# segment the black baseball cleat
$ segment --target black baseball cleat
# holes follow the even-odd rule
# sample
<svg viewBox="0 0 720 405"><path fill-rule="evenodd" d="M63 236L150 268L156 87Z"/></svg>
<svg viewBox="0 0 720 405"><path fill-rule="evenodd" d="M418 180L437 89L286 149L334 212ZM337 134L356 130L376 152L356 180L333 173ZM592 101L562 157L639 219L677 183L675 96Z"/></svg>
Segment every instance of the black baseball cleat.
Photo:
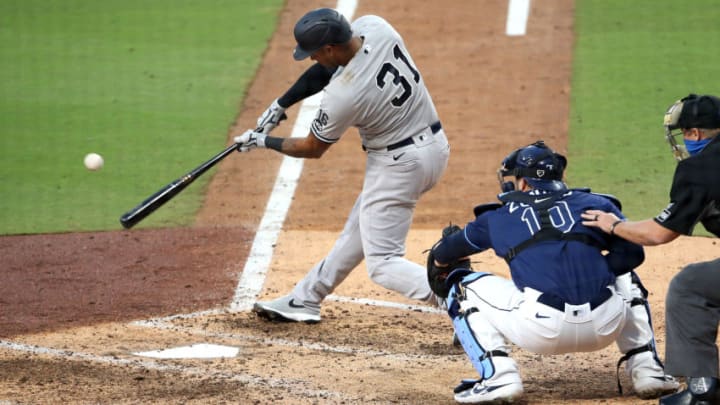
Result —
<svg viewBox="0 0 720 405"><path fill-rule="evenodd" d="M659 402L660 405L720 405L720 389L718 389L718 379L710 377L690 377L687 382L688 388L677 393L662 397Z"/></svg>

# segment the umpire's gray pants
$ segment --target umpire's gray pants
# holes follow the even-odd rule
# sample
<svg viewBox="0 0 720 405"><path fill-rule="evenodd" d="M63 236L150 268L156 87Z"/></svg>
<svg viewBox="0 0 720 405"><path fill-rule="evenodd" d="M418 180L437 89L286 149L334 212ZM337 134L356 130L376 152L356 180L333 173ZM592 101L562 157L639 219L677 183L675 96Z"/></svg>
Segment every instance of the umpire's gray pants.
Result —
<svg viewBox="0 0 720 405"><path fill-rule="evenodd" d="M666 373L674 376L697 377L718 377L718 348L716 343L720 313L720 259L707 262L690 264L675 276L670 283L666 299Z"/></svg>

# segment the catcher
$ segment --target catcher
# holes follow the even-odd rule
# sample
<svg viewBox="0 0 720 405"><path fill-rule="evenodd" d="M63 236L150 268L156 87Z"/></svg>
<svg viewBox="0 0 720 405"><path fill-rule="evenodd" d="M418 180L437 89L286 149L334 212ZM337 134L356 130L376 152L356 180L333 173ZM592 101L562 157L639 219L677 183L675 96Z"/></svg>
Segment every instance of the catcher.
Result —
<svg viewBox="0 0 720 405"><path fill-rule="evenodd" d="M513 152L504 159L498 174L501 185L500 203L480 205L474 208L475 219L464 228L450 227L443 230L444 236L431 249L427 259L428 281L437 296L447 297L448 313L461 344L479 375L478 379L463 380L454 392L456 401L462 403L480 403L512 401L523 395L523 386L517 365L510 355L510 343L538 354L555 354L600 350L615 341L623 355L616 368L625 362L636 395L644 399L655 398L678 389L679 383L666 374L656 352L646 292L633 270L644 261L644 251L641 246L582 225L581 213L590 207L613 213L621 218L620 203L612 196L591 193L589 189L568 189L562 179L567 159L539 141ZM484 272L470 270L468 256L491 248L508 263L512 280Z"/></svg>

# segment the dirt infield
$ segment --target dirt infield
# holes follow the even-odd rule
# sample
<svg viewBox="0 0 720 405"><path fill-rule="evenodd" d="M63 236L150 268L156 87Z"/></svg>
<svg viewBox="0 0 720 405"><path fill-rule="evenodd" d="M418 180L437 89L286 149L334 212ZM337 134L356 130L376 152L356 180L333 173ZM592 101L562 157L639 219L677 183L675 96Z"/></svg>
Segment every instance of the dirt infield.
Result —
<svg viewBox="0 0 720 405"><path fill-rule="evenodd" d="M0 404L74 403L409 404L453 404L452 389L460 379L476 375L463 352L450 344L452 331L449 319L437 310L409 301L370 282L361 265L322 306L322 322L314 325L266 322L245 311L229 309L282 160L278 154L265 150L226 159L215 174L196 224L190 228L0 237L0 393ZM360 1L355 16L371 13L385 17L402 33L435 101L452 146L449 168L441 184L420 201L409 238L407 257L420 263L446 223L467 223L475 204L494 200L497 190L495 168L509 150L541 138L560 151L565 151L573 32L573 1L565 0L534 1L526 37L505 36L506 0L456 0L451 6L432 0ZM352 130L320 160L306 162L274 251L259 299L284 295L332 245L361 186L364 161L357 134ZM625 392L619 396L616 385L617 348L611 346L599 352L543 357L517 349L512 353L520 365L526 390L523 404L652 404L636 398L622 369L620 375ZM292 25L307 9L336 5L330 1L292 0L283 9L278 26L228 139L252 125L257 115L309 65L292 61ZM682 237L668 246L646 249L647 260L638 271L648 289L661 356L664 348L663 300L669 279L685 263L714 258L718 249L716 239ZM207 343L239 348L236 357L207 359L153 359L133 353ZM475 268L507 275L503 261L486 252L474 258ZM283 125L276 133L289 136L290 124ZM288 112L291 124L298 114L296 107Z"/></svg>

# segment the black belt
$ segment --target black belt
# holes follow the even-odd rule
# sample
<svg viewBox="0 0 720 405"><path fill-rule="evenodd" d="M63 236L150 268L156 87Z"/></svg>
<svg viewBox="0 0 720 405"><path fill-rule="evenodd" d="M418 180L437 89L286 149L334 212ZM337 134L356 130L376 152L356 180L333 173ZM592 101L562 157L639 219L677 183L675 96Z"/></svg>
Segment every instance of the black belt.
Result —
<svg viewBox="0 0 720 405"><path fill-rule="evenodd" d="M390 145L386 147L386 151L391 151L402 147L410 145L415 143L412 136ZM429 126L430 130L431 130L432 134L435 134L441 130L442 126L440 121L437 121ZM367 150L363 144L363 150Z"/></svg>
<svg viewBox="0 0 720 405"><path fill-rule="evenodd" d="M537 302L538 302L564 312L565 310L565 301L555 295L548 293L543 293L538 297ZM589 302L591 310L593 310L601 305L607 301L613 295L609 288L604 288L598 295L591 300Z"/></svg>

